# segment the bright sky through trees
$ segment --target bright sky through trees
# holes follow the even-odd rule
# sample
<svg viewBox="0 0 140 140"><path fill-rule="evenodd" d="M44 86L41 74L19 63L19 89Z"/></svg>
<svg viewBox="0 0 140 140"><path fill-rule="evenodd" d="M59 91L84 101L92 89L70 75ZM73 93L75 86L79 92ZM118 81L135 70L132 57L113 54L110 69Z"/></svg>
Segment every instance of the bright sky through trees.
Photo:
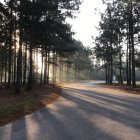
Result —
<svg viewBox="0 0 140 140"><path fill-rule="evenodd" d="M73 19L68 19L68 24L69 22L72 26L73 31L77 33L75 35L74 37L79 40L82 41L82 42L85 46L90 45L92 41L92 37L90 36L97 36L98 34L98 30L97 32L96 26L97 28L100 20L100 12L104 10L105 9L105 5L103 4L102 0L83 0L83 2L80 7L80 11L78 15L77 13L77 18ZM0 2L2 2L5 0L0 0Z"/></svg>
<svg viewBox="0 0 140 140"><path fill-rule="evenodd" d="M97 32L96 26L97 28L100 20L100 16L99 11L103 11L105 7L105 4L104 6L102 0L83 0L83 2L81 6L80 7L80 13L78 14L76 19L71 19L67 21L71 24L72 24L73 28L72 26L73 31L75 31L76 32L75 37L77 39L78 39L83 42L84 45L91 45L89 44L93 41L92 40L91 36L97 36L98 34L98 30ZM96 9L98 10L95 10Z"/></svg>

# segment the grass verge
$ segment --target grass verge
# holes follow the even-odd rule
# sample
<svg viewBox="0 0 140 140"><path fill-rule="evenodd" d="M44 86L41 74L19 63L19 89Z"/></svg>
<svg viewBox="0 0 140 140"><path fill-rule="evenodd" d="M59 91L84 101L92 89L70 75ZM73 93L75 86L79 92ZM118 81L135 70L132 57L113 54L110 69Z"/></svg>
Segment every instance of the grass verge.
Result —
<svg viewBox="0 0 140 140"><path fill-rule="evenodd" d="M38 85L33 88L33 91L29 92L22 90L21 94L16 95L12 89L10 90L6 90L5 88L1 87L0 88L0 126L2 126L9 123L14 121L18 119L23 116L27 115L48 105L56 101L59 96L60 90L58 87L53 88L52 86L46 86L48 85L40 86Z"/></svg>
<svg viewBox="0 0 140 140"><path fill-rule="evenodd" d="M139 94L140 96L140 85L136 85L138 86L135 88L131 87L133 86L129 86L126 84L120 84L116 83L110 84L103 83L100 83L96 85L101 85L108 88L117 89L127 92L134 94Z"/></svg>

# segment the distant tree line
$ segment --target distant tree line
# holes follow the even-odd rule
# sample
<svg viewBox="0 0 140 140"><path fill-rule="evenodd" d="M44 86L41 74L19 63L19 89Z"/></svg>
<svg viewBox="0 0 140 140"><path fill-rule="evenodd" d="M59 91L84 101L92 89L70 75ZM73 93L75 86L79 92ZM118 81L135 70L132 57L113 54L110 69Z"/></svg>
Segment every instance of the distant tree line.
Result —
<svg viewBox="0 0 140 140"><path fill-rule="evenodd" d="M122 71L125 71L126 75L127 84L136 87L136 67L140 67L140 2L132 0L127 1L125 0L119 0L109 1L105 0L106 6L106 8L105 12L101 14L101 20L99 28L100 35L96 37L95 41L95 45L94 52L96 55L96 57L101 59L104 63L102 67L104 67L106 75L106 83L112 84L113 74L114 76L116 69L118 72L118 77L119 83L123 83L124 72Z"/></svg>

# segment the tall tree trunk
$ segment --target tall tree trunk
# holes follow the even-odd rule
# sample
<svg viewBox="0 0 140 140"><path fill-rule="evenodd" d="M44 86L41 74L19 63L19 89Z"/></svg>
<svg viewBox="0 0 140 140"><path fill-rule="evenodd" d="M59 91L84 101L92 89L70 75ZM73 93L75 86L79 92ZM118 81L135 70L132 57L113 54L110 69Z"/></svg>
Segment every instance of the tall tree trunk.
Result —
<svg viewBox="0 0 140 140"><path fill-rule="evenodd" d="M16 30L15 28L14 37L14 69L13 82L14 86L16 82L16 67L17 59L17 55L16 48L17 50L16 39Z"/></svg>
<svg viewBox="0 0 140 140"><path fill-rule="evenodd" d="M26 37L26 41L24 55L24 64L23 77L23 85L27 84L26 83L26 79L27 71L27 52L28 48L27 39Z"/></svg>
<svg viewBox="0 0 140 140"><path fill-rule="evenodd" d="M2 82L3 76L1 72L0 79L1 84Z"/></svg>
<svg viewBox="0 0 140 140"><path fill-rule="evenodd" d="M55 74L55 51L53 51L53 78L52 76L53 82L53 86L55 86L56 81L55 77L56 79Z"/></svg>
<svg viewBox="0 0 140 140"><path fill-rule="evenodd" d="M133 27L134 29L133 20L133 6L131 1L130 8L130 35L131 41L132 55L132 85L135 89L136 85L135 74L135 55L134 42L134 34Z"/></svg>
<svg viewBox="0 0 140 140"><path fill-rule="evenodd" d="M21 10L20 12L19 27L20 28L19 31L20 32L19 35L19 48L18 52L17 65L17 76L15 88L15 93L20 93L21 88L21 84L22 70L22 50L23 36L22 21L22 15L23 17L22 12ZM20 7L22 7L22 1L20 1Z"/></svg>
<svg viewBox="0 0 140 140"><path fill-rule="evenodd" d="M59 69L59 81L61 84L62 80L62 60L60 55L59 66L60 64Z"/></svg>
<svg viewBox="0 0 140 140"><path fill-rule="evenodd" d="M120 32L118 36L119 36L119 84L123 84L122 73L122 48L120 42L121 44L120 34ZM117 47L118 49L118 46Z"/></svg>
<svg viewBox="0 0 140 140"><path fill-rule="evenodd" d="M44 79L43 83L46 84L47 82L47 58L48 52L46 48L45 52L45 56L44 69Z"/></svg>
<svg viewBox="0 0 140 140"><path fill-rule="evenodd" d="M6 55L6 59L4 63L4 82L6 85L7 79L7 57ZM6 40L6 47L7 45L7 38Z"/></svg>
<svg viewBox="0 0 140 140"><path fill-rule="evenodd" d="M19 93L21 88L21 84L22 70L22 40L23 36L22 27L20 27L20 31L19 42L19 47L17 61L17 74L16 78L17 76L15 88L15 93Z"/></svg>
<svg viewBox="0 0 140 140"><path fill-rule="evenodd" d="M4 82L6 85L7 79L7 67L6 65L4 72Z"/></svg>
<svg viewBox="0 0 140 140"><path fill-rule="evenodd" d="M130 31L129 33L129 80L128 85L131 85L131 61L132 60L131 57L132 59L131 55L132 57L131 51L132 53L130 43L131 43L130 40Z"/></svg>
<svg viewBox="0 0 140 140"><path fill-rule="evenodd" d="M78 81L77 80L77 66L75 61L75 69L74 67L75 76L74 80L76 80L74 82Z"/></svg>
<svg viewBox="0 0 140 140"><path fill-rule="evenodd" d="M128 59L129 55L128 52L129 54L128 50L129 52L129 45L127 41L127 45L126 58L126 75L127 85L129 85L129 57ZM127 32L127 39L129 39L129 36Z"/></svg>
<svg viewBox="0 0 140 140"><path fill-rule="evenodd" d="M68 83L69 79L69 66L68 63L66 67L67 67L67 68L66 80Z"/></svg>
<svg viewBox="0 0 140 140"><path fill-rule="evenodd" d="M54 50L54 83L56 83L56 77L57 65L57 54Z"/></svg>
<svg viewBox="0 0 140 140"><path fill-rule="evenodd" d="M13 84L14 86L16 82L16 78L17 64L17 22L14 23L14 69L13 80ZM17 21L17 17L15 13L15 22L16 21ZM17 11L15 11L16 14Z"/></svg>
<svg viewBox="0 0 140 140"><path fill-rule="evenodd" d="M62 59L61 66L61 80L63 83L64 79L63 80L64 73L64 68L63 61L64 63L63 58L62 56L62 58L61 61Z"/></svg>
<svg viewBox="0 0 140 140"><path fill-rule="evenodd" d="M14 83L14 56L13 54L12 59L11 72L11 82Z"/></svg>
<svg viewBox="0 0 140 140"><path fill-rule="evenodd" d="M38 84L38 48L36 48L36 81Z"/></svg>
<svg viewBox="0 0 140 140"><path fill-rule="evenodd" d="M8 60L8 81L7 88L10 88L11 82L11 69L12 59L11 61L12 55L12 42L13 34L12 36L13 30L13 0L11 0L10 3L10 9L11 7L10 12L10 23L9 36L10 36L9 41L9 47Z"/></svg>
<svg viewBox="0 0 140 140"><path fill-rule="evenodd" d="M48 64L47 69L48 67L47 75L48 73L47 78L47 84L49 84L50 72L50 51L48 49Z"/></svg>
<svg viewBox="0 0 140 140"><path fill-rule="evenodd" d="M110 84L110 54L109 56L110 52L110 48L108 44L107 45L107 55L108 53L107 58L107 83Z"/></svg>
<svg viewBox="0 0 140 140"><path fill-rule="evenodd" d="M127 84L131 85L132 79L132 54L131 41L131 13L132 15L131 11L132 13L131 9L131 5L129 2L129 22L128 20L129 28L129 36L128 34L129 40L128 39L129 43L129 83Z"/></svg>
<svg viewBox="0 0 140 140"><path fill-rule="evenodd" d="M18 55L17 62L17 76L15 88L15 93L19 93L21 88L21 79L22 73L21 75L22 71L22 40L20 40L19 47Z"/></svg>
<svg viewBox="0 0 140 140"><path fill-rule="evenodd" d="M43 82L43 80L42 82L43 74L43 60L44 56L43 58L44 54L43 49L42 51L42 57L41 55L42 60L41 63L42 61L41 70L40 83L41 86Z"/></svg>
<svg viewBox="0 0 140 140"><path fill-rule="evenodd" d="M119 78L119 83L122 84L123 84L122 75L122 60L121 47L120 48L119 61L120 61L119 64L119 74L120 72L119 76L120 80Z"/></svg>
<svg viewBox="0 0 140 140"><path fill-rule="evenodd" d="M105 74L106 78L106 85L108 82L108 72L107 65L107 61L105 64L105 70L106 76Z"/></svg>
<svg viewBox="0 0 140 140"><path fill-rule="evenodd" d="M113 55L112 52L113 54L112 42L112 38L111 36L110 49L110 84L112 84L113 72Z"/></svg>
<svg viewBox="0 0 140 140"><path fill-rule="evenodd" d="M29 71L28 82L27 87L27 91L31 91L32 90L33 76L33 59L32 61L33 57L33 53L34 39L33 41L34 37L33 39L34 31L34 17L32 14L31 19L31 23L32 21L31 25L32 23L31 30L31 34L30 43L29 56L29 60L30 66ZM33 4L35 1L36 0L32 0Z"/></svg>
<svg viewBox="0 0 140 140"><path fill-rule="evenodd" d="M32 60L32 54L33 54L33 42L31 42L30 49L29 49L29 55L31 55L29 56L29 61L30 61L29 63L30 63L30 68L29 68L28 85L27 85L27 91L31 91L32 90L32 83L33 83L33 60ZM33 41L33 40L32 40Z"/></svg>

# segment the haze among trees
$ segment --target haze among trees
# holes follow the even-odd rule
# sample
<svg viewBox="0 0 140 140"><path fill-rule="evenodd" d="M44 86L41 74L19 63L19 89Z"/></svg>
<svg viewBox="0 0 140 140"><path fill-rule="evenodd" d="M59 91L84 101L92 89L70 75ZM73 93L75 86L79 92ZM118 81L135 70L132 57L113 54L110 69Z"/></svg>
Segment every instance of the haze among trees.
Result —
<svg viewBox="0 0 140 140"><path fill-rule="evenodd" d="M127 1L123 0L114 0L113 2L111 1L105 1L106 5L106 9L104 13L101 14L101 20L99 28L100 35L95 38L94 45L95 43L94 54L95 54L97 59L102 60L103 64L100 69L104 70L104 72L106 76L106 83L112 84L113 75L117 75L118 80L121 85L125 79L127 81L127 85L131 85L136 88L136 80L140 80L139 73L138 74L140 67L140 2L132 0Z"/></svg>
<svg viewBox="0 0 140 140"><path fill-rule="evenodd" d="M96 140L100 139L109 140L140 140L140 62L140 2L137 0L99 0L67 0L3 0L0 4L0 140L24 140L28 139L49 140ZM86 43L84 39L80 41L75 39L77 34L69 23L69 18L75 19L81 9L80 19L78 24L77 32L82 26L79 25L84 20L89 21L81 16L90 11L93 12L93 19L96 23L94 12L99 12L96 8L91 11L91 2L104 3L105 11L97 14L102 16L98 27L99 34L93 37L93 44L90 46L83 46L82 41ZM89 9L85 9L85 13L82 11L84 6L89 6ZM88 30L89 34L82 34L81 39L82 37L93 33ZM95 31L94 26L91 30ZM86 2L81 5L82 1ZM91 22L88 23L90 28Z"/></svg>
<svg viewBox="0 0 140 140"><path fill-rule="evenodd" d="M16 93L20 93L22 86L26 87L27 92L28 91L32 90L32 86L35 84L49 84L49 82L54 84L58 81L61 82L64 78L68 81L73 79L74 80L78 80L79 75L80 71L84 69L85 73L89 74L92 69L92 62L90 58L91 53L89 49L85 48L81 42L74 39L73 37L74 33L71 29L71 25L66 22L66 18L74 18L75 13L79 10L79 7L81 3L80 0L7 0L3 3L0 3L0 81L5 87L9 89L14 87Z"/></svg>
<svg viewBox="0 0 140 140"><path fill-rule="evenodd" d="M140 4L136 1L131 1L115 0L112 2L105 1L107 6L105 13L101 13L101 20L99 28L100 35L96 37L93 50L83 46L83 44L73 38L74 33L71 28L71 26L66 22L66 18L75 18L75 14L79 9L81 2L80 0L7 0L3 3L0 3L0 83L9 89L14 88L16 93L20 93L22 87L26 88L27 91L31 91L34 84L46 84L67 81L79 81L79 79L93 79L97 78L103 79L103 72L105 75L106 83L112 84L113 75L117 75L119 81L121 85L126 78L127 84L136 87L136 71L140 66L140 48L139 50L140 42ZM97 61L102 61L102 65L99 68ZM101 68L102 74L98 72ZM96 56L95 60L92 58Z"/></svg>

